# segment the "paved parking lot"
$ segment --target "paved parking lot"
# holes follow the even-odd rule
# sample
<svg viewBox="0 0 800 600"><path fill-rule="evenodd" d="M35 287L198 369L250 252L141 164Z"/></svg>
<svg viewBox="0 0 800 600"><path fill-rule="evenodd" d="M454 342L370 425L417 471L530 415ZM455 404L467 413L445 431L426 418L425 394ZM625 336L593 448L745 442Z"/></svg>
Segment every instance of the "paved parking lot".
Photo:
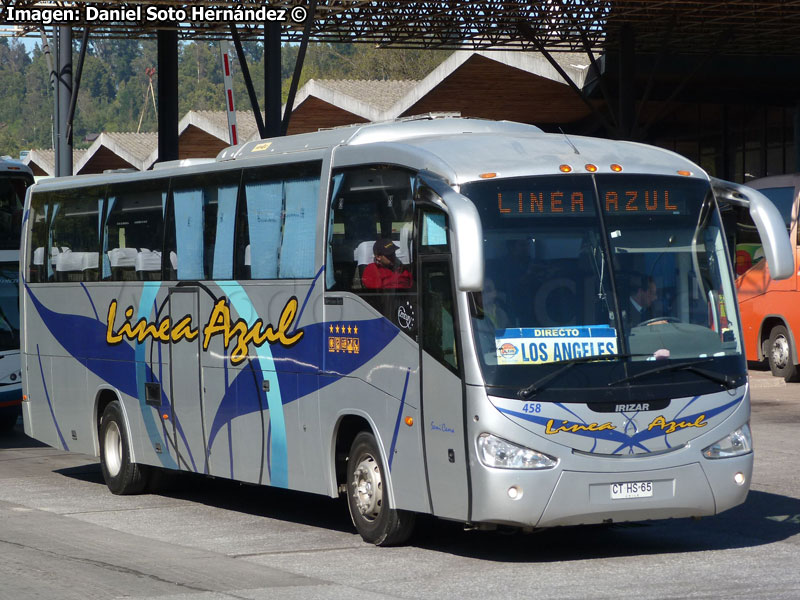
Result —
<svg viewBox="0 0 800 600"><path fill-rule="evenodd" d="M183 478L162 494L120 497L108 493L95 460L42 446L19 433L0 439L0 599L53 598L149 598L205 600L239 598L504 598L800 598L800 478L795 474L800 455L800 384L786 384L763 372L752 372L753 398L752 422L757 454L752 491L744 505L714 518L596 527L557 528L528 535L463 531L457 524L425 518L410 546L399 548L377 548L363 543L353 530L343 502L316 496L191 477Z"/></svg>

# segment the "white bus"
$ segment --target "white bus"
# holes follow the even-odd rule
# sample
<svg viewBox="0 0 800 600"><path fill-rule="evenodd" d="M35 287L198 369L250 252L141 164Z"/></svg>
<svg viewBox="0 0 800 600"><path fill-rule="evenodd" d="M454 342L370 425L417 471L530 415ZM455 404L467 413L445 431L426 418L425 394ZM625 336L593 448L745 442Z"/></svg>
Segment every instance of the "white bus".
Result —
<svg viewBox="0 0 800 600"><path fill-rule="evenodd" d="M22 398L19 350L20 337L19 328L19 306L18 281L20 236L26 187L33 183L33 176L29 167L3 156L0 160L0 432L8 431L14 427L19 417Z"/></svg>
<svg viewBox="0 0 800 600"><path fill-rule="evenodd" d="M27 435L57 447L99 456L107 485L117 495L143 491L155 469L176 469L332 496L345 493L354 526L365 540L382 546L406 541L419 512L487 528L501 524L528 528L715 514L745 501L753 462L747 373L730 263L709 178L697 166L670 152L637 144L546 134L532 125L467 119L431 118L344 128L248 143L222 151L215 161L161 166L152 172L68 178L37 184L29 195L24 244L23 342L24 418ZM786 270L780 216L761 198L759 221L776 241L765 250L778 276ZM647 313L633 315L635 300Z"/></svg>

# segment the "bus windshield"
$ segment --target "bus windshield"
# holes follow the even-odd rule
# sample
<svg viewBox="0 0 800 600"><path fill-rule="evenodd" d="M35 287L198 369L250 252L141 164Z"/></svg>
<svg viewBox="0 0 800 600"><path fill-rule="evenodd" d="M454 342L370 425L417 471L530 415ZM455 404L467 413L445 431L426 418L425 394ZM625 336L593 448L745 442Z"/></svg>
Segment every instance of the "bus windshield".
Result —
<svg viewBox="0 0 800 600"><path fill-rule="evenodd" d="M612 387L609 382L622 381L630 385L650 385L694 377L697 370L740 378L744 371L734 291L719 214L707 181L688 178L644 175L590 175L586 174L490 180L465 184L460 191L475 202L481 215L484 237L485 287L474 303L473 328L487 386L518 390L572 362L577 366L551 384L553 389ZM710 376L705 384L719 387L719 376Z"/></svg>

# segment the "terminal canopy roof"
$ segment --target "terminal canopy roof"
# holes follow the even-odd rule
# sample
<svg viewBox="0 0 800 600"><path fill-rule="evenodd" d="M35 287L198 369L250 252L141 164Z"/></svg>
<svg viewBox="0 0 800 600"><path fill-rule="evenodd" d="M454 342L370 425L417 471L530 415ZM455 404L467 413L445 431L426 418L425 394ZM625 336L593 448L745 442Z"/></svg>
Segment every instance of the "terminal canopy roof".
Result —
<svg viewBox="0 0 800 600"><path fill-rule="evenodd" d="M800 25L800 3L796 0L636 0L614 1L582 0L543 0L532 2L516 0L318 0L301 2L274 1L269 6L286 9L288 19L283 23L282 34L284 41L298 41L302 35L303 23L291 20L291 8L315 6L311 39L317 41L370 43L383 46L452 49L486 49L492 47L507 49L546 49L551 52L591 50L598 53L617 47L617 39L623 26L630 25L636 30L636 51L658 53L666 49L679 54L797 55L800 51L796 38ZM168 23L143 20L116 22L82 21L70 23L74 27L90 26L92 37L152 37L157 29L177 28L182 39L229 39L230 22L204 19L196 22ZM46 4L113 9L124 7L157 7L183 9L190 15L192 7L202 6L208 9L256 9L268 4L260 0L208 1L149 0L145 2L113 0L45 3L34 0L1 0L0 22L5 21L4 7L32 8ZM244 39L261 39L265 23L238 22L239 36ZM520 35L520 22L529 24L533 37Z"/></svg>

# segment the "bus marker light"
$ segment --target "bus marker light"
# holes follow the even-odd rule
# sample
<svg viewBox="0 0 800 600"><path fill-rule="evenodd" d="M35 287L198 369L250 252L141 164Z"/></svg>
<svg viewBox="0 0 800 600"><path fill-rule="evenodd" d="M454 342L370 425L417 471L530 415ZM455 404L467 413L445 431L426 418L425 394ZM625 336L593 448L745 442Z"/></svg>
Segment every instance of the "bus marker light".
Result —
<svg viewBox="0 0 800 600"><path fill-rule="evenodd" d="M514 485L509 488L507 492L510 499L514 500L518 500L522 498L523 494L523 489L518 486Z"/></svg>
<svg viewBox="0 0 800 600"><path fill-rule="evenodd" d="M593 173L597 171L597 166L593 164L586 164L585 167L586 170Z"/></svg>
<svg viewBox="0 0 800 600"><path fill-rule="evenodd" d="M162 417L164 420L168 420L169 419L169 415L165 413L165 414L162 415Z"/></svg>
<svg viewBox="0 0 800 600"><path fill-rule="evenodd" d="M414 421L413 417L409 416L408 416L405 418L405 422L408 427L409 425L409 427L413 425Z"/></svg>
<svg viewBox="0 0 800 600"><path fill-rule="evenodd" d="M478 176L481 178L486 179L493 178L497 177L497 173L493 172L489 172L487 173L483 173Z"/></svg>
<svg viewBox="0 0 800 600"><path fill-rule="evenodd" d="M739 472L737 472L734 476L734 482L738 485L740 486L744 484L746 479L743 473Z"/></svg>
<svg viewBox="0 0 800 600"><path fill-rule="evenodd" d="M677 174L684 176L688 176L687 177L692 175L692 173L691 171L683 170L679 170L678 169Z"/></svg>
<svg viewBox="0 0 800 600"><path fill-rule="evenodd" d="M572 171L572 167L571 166L566 164L563 164L558 167L561 172L568 173Z"/></svg>
<svg viewBox="0 0 800 600"><path fill-rule="evenodd" d="M621 165L614 163L616 164L611 164L610 167L613 172L621 172L623 169Z"/></svg>

